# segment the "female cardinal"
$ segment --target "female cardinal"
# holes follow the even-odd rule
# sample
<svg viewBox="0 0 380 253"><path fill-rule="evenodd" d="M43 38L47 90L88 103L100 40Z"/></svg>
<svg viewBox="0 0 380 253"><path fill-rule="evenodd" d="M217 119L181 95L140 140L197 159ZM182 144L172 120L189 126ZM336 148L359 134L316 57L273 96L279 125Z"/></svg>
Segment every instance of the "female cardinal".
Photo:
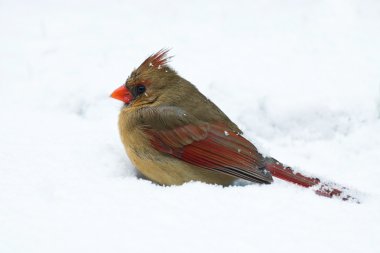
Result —
<svg viewBox="0 0 380 253"><path fill-rule="evenodd" d="M252 143L242 136L242 131L212 102L208 99L192 84L180 76L167 64L170 57L167 56L168 50L161 50L146 59L138 68L133 71L124 84L113 92L111 97L125 102L119 116L119 128L122 142L131 161L144 176L153 181L165 185L177 185L192 181L200 181L213 184L230 185L237 179L244 179L252 182L268 184L273 182L272 175L291 182L307 187L320 184L320 188L315 191L319 194L326 196L340 195L342 191L330 187L326 184L321 184L319 179L304 176L281 164L273 158L264 158Z"/></svg>

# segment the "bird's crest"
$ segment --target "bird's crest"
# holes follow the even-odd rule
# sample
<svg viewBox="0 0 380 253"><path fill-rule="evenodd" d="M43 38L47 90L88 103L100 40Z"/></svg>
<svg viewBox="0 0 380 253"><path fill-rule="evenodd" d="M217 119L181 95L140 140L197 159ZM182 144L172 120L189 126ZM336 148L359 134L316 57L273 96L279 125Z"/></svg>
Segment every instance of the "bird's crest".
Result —
<svg viewBox="0 0 380 253"><path fill-rule="evenodd" d="M141 65L147 68L148 67L154 67L158 69L160 69L164 67L167 67L167 63L169 62L172 57L173 56L168 56L167 53L171 50L169 49L161 49L161 50L147 58Z"/></svg>

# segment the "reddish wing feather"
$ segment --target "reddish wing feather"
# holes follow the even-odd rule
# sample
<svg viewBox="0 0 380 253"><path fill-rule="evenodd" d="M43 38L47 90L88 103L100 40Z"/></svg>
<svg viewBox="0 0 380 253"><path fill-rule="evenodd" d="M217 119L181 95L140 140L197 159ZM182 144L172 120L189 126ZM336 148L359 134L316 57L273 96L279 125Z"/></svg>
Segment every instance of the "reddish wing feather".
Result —
<svg viewBox="0 0 380 253"><path fill-rule="evenodd" d="M150 136L152 145L158 150L171 155L186 162L206 169L210 169L251 181L263 183L270 183L272 180L270 173L263 169L264 165L262 156L258 153L256 148L248 141L243 137L232 132L225 131L223 127L216 125L212 125L206 123L199 125L187 125L168 130L159 131L147 130L147 132Z"/></svg>

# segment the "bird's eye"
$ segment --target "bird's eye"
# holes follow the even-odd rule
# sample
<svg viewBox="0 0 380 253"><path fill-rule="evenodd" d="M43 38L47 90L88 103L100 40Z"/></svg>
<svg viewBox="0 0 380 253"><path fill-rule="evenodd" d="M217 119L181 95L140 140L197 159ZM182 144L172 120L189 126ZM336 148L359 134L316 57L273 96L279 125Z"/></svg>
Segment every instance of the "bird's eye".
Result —
<svg viewBox="0 0 380 253"><path fill-rule="evenodd" d="M146 89L144 85L139 85L136 87L136 91L137 95L139 95L145 92Z"/></svg>

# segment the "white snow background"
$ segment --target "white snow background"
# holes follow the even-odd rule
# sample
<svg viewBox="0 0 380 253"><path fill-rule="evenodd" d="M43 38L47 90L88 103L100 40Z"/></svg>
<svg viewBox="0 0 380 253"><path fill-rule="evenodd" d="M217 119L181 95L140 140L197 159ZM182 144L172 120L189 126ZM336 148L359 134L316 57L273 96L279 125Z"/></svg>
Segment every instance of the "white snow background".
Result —
<svg viewBox="0 0 380 253"><path fill-rule="evenodd" d="M380 1L354 1L339 0L271 1L93 1L22 1L0 0L0 253L125 252L380 252ZM118 135L117 118L121 102L108 97L146 57L164 47L172 48L172 67L193 83L245 131L245 136L256 144L263 152L299 169L345 185L362 193L361 204L320 197L308 190L276 180L273 185L254 185L226 187L194 182L175 187L163 187L138 178L124 151Z"/></svg>

